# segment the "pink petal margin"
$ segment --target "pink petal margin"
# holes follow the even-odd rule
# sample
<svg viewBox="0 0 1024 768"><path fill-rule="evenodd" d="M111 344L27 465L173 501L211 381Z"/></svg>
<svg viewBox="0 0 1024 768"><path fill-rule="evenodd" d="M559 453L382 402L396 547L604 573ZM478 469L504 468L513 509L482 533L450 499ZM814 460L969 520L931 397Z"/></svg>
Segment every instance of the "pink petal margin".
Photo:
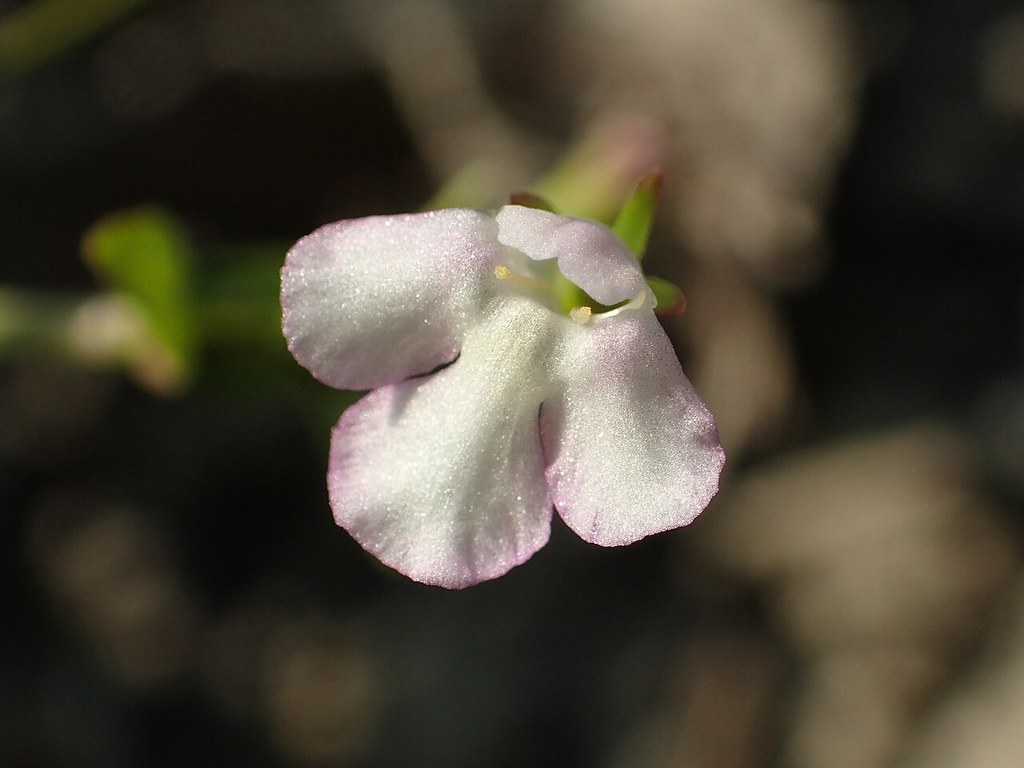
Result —
<svg viewBox="0 0 1024 768"><path fill-rule="evenodd" d="M498 577L527 560L549 540L552 506L547 494L537 415L543 391L539 367L531 357L543 335L548 310L522 298L494 304L487 319L468 331L461 356L454 364L432 375L377 389L349 408L333 430L328 472L329 495L336 522L382 562L418 582L456 589Z"/></svg>
<svg viewBox="0 0 1024 768"><path fill-rule="evenodd" d="M711 414L682 371L674 350L656 318L648 312L626 312L583 328L565 342L574 350L560 360L562 392L544 402L541 413L542 439L548 464L546 474L550 495L560 516L583 540L605 546L627 545L650 535L690 524L716 494L725 458Z"/></svg>
<svg viewBox="0 0 1024 768"><path fill-rule="evenodd" d="M282 326L289 348L298 361L324 383L342 389L370 389L428 371L457 357L463 331L478 315L483 275L492 270L501 253L493 217L474 210L454 209L417 214L373 217L338 222L319 229L298 241L288 253L281 275Z"/></svg>

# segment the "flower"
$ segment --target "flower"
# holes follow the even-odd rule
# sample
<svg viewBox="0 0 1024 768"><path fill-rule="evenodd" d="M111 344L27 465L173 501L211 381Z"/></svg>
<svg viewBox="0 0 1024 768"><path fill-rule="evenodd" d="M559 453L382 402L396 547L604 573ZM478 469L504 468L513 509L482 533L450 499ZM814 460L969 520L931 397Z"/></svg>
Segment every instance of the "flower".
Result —
<svg viewBox="0 0 1024 768"><path fill-rule="evenodd" d="M715 495L724 458L712 416L684 375L670 343L653 312L655 300L636 259L609 229L596 223L511 204L492 214L467 208L349 220L328 225L303 238L289 252L282 271L283 330L293 356L323 382L336 388L373 390L344 413L332 432L328 474L329 498L337 523L384 563L416 581L458 589L499 576L533 556L549 539L552 507L583 540L605 546L623 545L691 522ZM564 313L558 295L567 294L593 300Z"/></svg>

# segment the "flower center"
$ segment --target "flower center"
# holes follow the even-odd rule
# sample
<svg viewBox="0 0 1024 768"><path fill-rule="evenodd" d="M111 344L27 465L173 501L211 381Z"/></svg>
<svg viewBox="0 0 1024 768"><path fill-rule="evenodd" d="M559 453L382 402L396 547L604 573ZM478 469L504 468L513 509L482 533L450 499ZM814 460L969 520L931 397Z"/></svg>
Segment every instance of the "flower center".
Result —
<svg viewBox="0 0 1024 768"><path fill-rule="evenodd" d="M585 292L562 275L553 264L549 279L517 273L505 265L495 266L494 273L496 278L521 289L525 292L533 295L546 305L557 309L578 324L583 325L589 322L594 312L594 306L600 307Z"/></svg>

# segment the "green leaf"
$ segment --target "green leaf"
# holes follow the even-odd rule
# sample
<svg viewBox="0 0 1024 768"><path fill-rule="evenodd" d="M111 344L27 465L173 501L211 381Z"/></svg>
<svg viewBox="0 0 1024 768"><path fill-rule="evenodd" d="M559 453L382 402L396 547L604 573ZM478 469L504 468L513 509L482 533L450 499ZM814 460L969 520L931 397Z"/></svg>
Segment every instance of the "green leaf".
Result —
<svg viewBox="0 0 1024 768"><path fill-rule="evenodd" d="M664 279L647 275L646 280L657 300L655 311L659 316L673 317L683 314L686 308L686 299L681 289L669 281Z"/></svg>
<svg viewBox="0 0 1024 768"><path fill-rule="evenodd" d="M113 214L97 222L85 235L82 246L85 259L99 281L109 286L113 292L132 301L141 313L147 326L149 340L156 346L140 358L152 362L156 371L142 376L158 387L164 384L167 390L175 389L191 376L196 353L196 334L192 292L194 256L191 244L182 226L171 215L157 209L145 208Z"/></svg>
<svg viewBox="0 0 1024 768"><path fill-rule="evenodd" d="M626 244L639 260L643 258L657 205L663 184L663 174L656 169L643 178L622 207L612 227L616 235Z"/></svg>

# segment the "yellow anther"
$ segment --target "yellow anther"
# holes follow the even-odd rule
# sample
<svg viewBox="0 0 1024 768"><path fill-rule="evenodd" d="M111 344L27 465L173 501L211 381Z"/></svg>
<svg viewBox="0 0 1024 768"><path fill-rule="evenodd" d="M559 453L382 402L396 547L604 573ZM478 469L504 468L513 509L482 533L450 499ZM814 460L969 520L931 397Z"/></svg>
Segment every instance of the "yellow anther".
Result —
<svg viewBox="0 0 1024 768"><path fill-rule="evenodd" d="M592 313L591 307L584 305L572 309L569 314L570 318L576 323L580 325L584 325L590 320Z"/></svg>

